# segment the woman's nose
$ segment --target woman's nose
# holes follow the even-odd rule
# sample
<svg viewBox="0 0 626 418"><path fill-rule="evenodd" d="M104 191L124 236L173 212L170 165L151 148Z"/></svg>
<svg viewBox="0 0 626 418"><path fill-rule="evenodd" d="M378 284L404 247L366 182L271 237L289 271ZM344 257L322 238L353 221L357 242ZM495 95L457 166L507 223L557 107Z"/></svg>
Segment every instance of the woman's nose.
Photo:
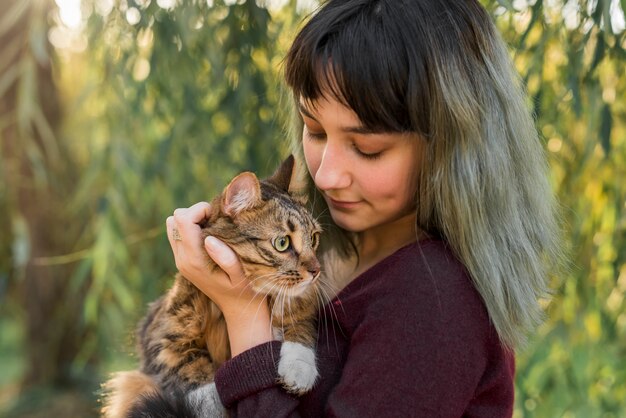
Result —
<svg viewBox="0 0 626 418"><path fill-rule="evenodd" d="M350 184L350 168L347 159L341 150L336 145L327 141L326 145L323 152L322 158L314 179L316 186L322 191L347 188Z"/></svg>

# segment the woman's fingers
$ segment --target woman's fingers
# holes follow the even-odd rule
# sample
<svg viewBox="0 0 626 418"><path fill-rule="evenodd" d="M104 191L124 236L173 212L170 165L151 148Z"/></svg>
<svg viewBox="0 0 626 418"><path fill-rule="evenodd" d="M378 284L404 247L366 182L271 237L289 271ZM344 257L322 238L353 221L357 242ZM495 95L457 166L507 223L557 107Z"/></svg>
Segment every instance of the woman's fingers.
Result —
<svg viewBox="0 0 626 418"><path fill-rule="evenodd" d="M183 276L197 287L217 304L225 315L239 315L244 310L252 306L258 306L252 301L262 297L258 295L249 288L239 258L227 244L214 237L210 236L202 243L202 231L200 225L209 217L210 205L204 201L187 208L179 208L166 221L168 239L174 254L176 267ZM214 269L207 261L207 254L221 269Z"/></svg>
<svg viewBox="0 0 626 418"><path fill-rule="evenodd" d="M166 223L168 240L173 251L177 268L184 274L190 272L189 269L196 269L206 265L206 254L202 248L201 237L201 229L200 224L204 222L209 214L210 206L208 202L200 202L188 208L179 208L174 211L174 214L166 219Z"/></svg>
<svg viewBox="0 0 626 418"><path fill-rule="evenodd" d="M177 223L188 224L199 224L207 218L209 213L210 204L206 202L200 202L195 204L188 208L179 208L174 211L174 217Z"/></svg>
<svg viewBox="0 0 626 418"><path fill-rule="evenodd" d="M175 222L174 226L178 233L177 240L185 242L187 244L199 245L200 244L196 237L198 236L200 229L199 225L206 219L210 206L207 202L200 202L188 208L179 208L175 210L173 215ZM193 238L193 242L188 241Z"/></svg>
<svg viewBox="0 0 626 418"><path fill-rule="evenodd" d="M175 254L177 245L175 245L176 241L174 238L174 231L176 228L176 224L173 216L169 216L166 220L166 234L171 247Z"/></svg>

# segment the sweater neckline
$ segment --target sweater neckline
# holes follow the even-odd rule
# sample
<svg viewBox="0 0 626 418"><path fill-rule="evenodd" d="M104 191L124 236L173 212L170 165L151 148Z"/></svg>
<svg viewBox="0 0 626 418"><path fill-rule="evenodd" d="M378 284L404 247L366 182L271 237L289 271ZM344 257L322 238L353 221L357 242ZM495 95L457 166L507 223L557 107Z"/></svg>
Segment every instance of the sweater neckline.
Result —
<svg viewBox="0 0 626 418"><path fill-rule="evenodd" d="M427 237L420 240L417 240L407 244L399 248L354 278L336 294L329 303L333 303L341 300L341 296L345 293L351 292L352 288L362 282L368 280L371 276L390 262L394 258L412 248L416 248L421 247L430 242L436 241L440 241L440 239L433 237Z"/></svg>

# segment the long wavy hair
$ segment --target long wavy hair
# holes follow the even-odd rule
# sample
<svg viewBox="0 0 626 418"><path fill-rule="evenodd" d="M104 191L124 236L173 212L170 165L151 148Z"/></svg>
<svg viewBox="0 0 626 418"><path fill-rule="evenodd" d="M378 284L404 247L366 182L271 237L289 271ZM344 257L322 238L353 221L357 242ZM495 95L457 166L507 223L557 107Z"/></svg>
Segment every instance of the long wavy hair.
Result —
<svg viewBox="0 0 626 418"><path fill-rule="evenodd" d="M416 206L418 227L443 239L466 267L484 303L503 344L512 349L520 348L528 332L543 318L538 300L548 294L547 281L555 260L561 259L559 229L546 159L526 99L526 93L509 57L506 47L489 16L476 0L329 0L301 28L285 59L285 77L295 99L315 100L328 94L354 111L364 125L378 131L397 132L418 132L427 142L426 156L416 167L420 176ZM354 253L351 236L335 227L326 235L324 251L336 250L345 257ZM296 115L294 125L294 151L302 157L302 120ZM321 215L328 212L308 175L308 190ZM323 223L333 224L327 215Z"/></svg>

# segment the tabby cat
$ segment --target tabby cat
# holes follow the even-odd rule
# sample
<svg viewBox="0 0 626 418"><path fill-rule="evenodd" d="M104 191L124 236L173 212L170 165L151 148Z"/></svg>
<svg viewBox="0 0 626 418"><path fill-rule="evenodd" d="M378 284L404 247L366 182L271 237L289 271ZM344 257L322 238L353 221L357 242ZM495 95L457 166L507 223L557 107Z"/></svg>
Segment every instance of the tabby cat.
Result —
<svg viewBox="0 0 626 418"><path fill-rule="evenodd" d="M301 394L311 389L318 375L315 363L315 321L320 293L320 265L315 254L321 230L320 226L299 200L288 193L294 169L294 158L289 156L272 177L260 182L253 173L245 172L234 178L221 194L211 202L211 212L202 230L203 237L214 236L226 243L238 254L246 277L255 291L266 295L270 306L275 337L284 339L277 371L283 386L292 393ZM173 286L166 294L150 305L148 313L139 326L137 334L141 370L118 373L103 385L105 396L102 412L104 417L161 416L222 416L224 412L213 383L216 369L231 356L224 317L216 305L178 272ZM170 408L172 412L154 412L155 408ZM207 262L215 269L219 268L207 255Z"/></svg>

